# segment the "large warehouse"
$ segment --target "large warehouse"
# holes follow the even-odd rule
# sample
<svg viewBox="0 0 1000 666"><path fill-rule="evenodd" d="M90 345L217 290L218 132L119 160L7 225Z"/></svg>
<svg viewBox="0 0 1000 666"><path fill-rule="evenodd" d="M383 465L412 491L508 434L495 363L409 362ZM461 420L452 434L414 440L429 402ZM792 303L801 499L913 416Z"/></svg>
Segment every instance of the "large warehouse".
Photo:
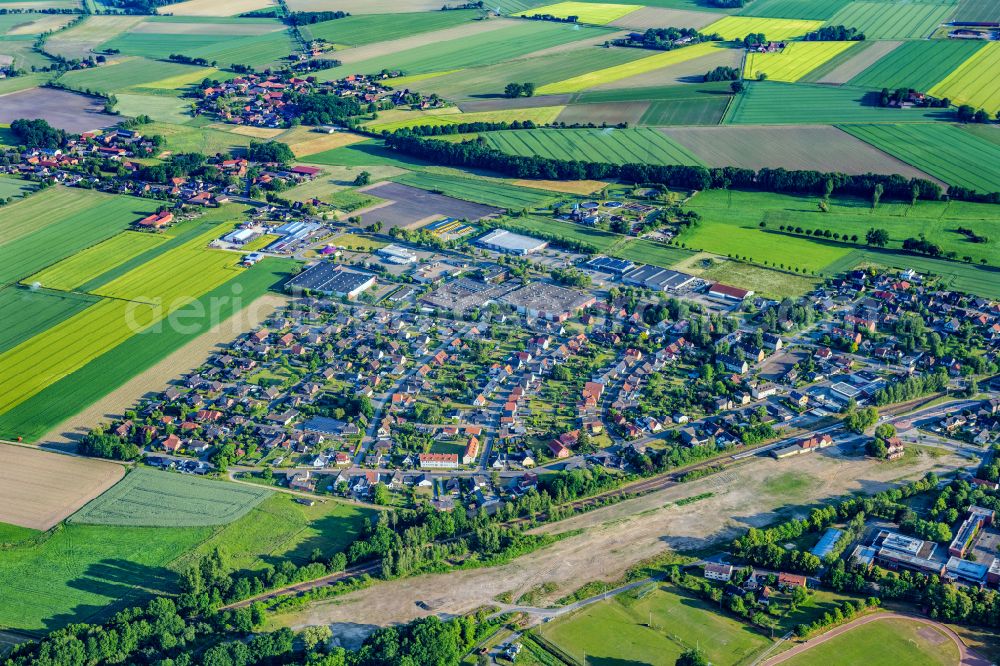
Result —
<svg viewBox="0 0 1000 666"><path fill-rule="evenodd" d="M494 251L522 256L538 252L546 248L549 243L539 239L515 233L499 228L489 232L477 240L476 244Z"/></svg>
<svg viewBox="0 0 1000 666"><path fill-rule="evenodd" d="M287 288L294 292L310 291L331 296L354 298L376 284L375 276L369 274L347 269L340 265L326 262L322 262L307 269L287 282Z"/></svg>

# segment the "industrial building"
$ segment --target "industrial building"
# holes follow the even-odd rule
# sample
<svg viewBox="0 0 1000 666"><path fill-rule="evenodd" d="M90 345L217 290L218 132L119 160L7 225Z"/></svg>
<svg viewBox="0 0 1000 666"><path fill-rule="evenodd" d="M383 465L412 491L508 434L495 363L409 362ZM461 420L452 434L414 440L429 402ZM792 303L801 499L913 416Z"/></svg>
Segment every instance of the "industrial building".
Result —
<svg viewBox="0 0 1000 666"><path fill-rule="evenodd" d="M886 530L881 530L870 548L859 548L854 551L853 557L856 562L868 566L874 563L884 567L894 569L903 568L940 575L945 572L945 562L936 558L937 544L933 542L910 537Z"/></svg>
<svg viewBox="0 0 1000 666"><path fill-rule="evenodd" d="M322 262L307 269L287 282L287 288L294 292L310 291L327 295L353 299L376 284L376 278L372 275L347 269L343 266L326 262Z"/></svg>
<svg viewBox="0 0 1000 666"><path fill-rule="evenodd" d="M376 250L376 254L383 258L387 262L400 265L406 265L416 263L418 259L417 254L406 248L395 244L391 244Z"/></svg>
<svg viewBox="0 0 1000 666"><path fill-rule="evenodd" d="M592 305L597 301L595 296L551 284L540 282L533 282L500 297L501 301L513 307L520 313L557 322L565 321L577 312Z"/></svg>
<svg viewBox="0 0 1000 666"><path fill-rule="evenodd" d="M549 242L498 228L489 232L475 241L476 244L487 249L520 256L524 256L538 252L546 248Z"/></svg>
<svg viewBox="0 0 1000 666"><path fill-rule="evenodd" d="M259 227L246 227L231 232L223 236L221 240L236 246L242 246L258 238L263 235L263 229Z"/></svg>
<svg viewBox="0 0 1000 666"><path fill-rule="evenodd" d="M648 288L657 291L677 291L689 285L698 279L695 276L668 269L650 265L640 265L622 276L622 283Z"/></svg>
<svg viewBox="0 0 1000 666"><path fill-rule="evenodd" d="M634 269L636 264L627 260L612 258L603 256L599 256L592 259L585 264L587 268L620 276Z"/></svg>
<svg viewBox="0 0 1000 666"><path fill-rule="evenodd" d="M727 300L740 301L746 300L755 293L751 290L747 290L718 283L714 283L709 289L709 295Z"/></svg>

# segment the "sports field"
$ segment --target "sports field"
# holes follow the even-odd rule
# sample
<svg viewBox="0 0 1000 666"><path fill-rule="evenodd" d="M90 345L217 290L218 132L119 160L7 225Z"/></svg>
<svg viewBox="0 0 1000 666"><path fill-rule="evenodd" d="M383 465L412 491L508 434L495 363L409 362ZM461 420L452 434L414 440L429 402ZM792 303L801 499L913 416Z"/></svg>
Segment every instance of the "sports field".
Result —
<svg viewBox="0 0 1000 666"><path fill-rule="evenodd" d="M491 146L506 153L516 155L534 155L564 160L586 160L618 164L637 163L698 165L702 162L691 152L665 135L652 129L571 129L567 130L529 130L493 132L484 137Z"/></svg>
<svg viewBox="0 0 1000 666"><path fill-rule="evenodd" d="M76 350L86 354L78 368L42 389L13 408L0 414L0 438L12 439L20 437L33 442L56 426L199 336L215 325L226 321L290 275L292 262L276 259L266 259L250 269L237 273L233 279L174 312L172 319L181 325L152 326L99 354L93 349ZM122 314L116 321L119 329L124 319ZM92 335L95 331L90 327L85 335Z"/></svg>
<svg viewBox="0 0 1000 666"><path fill-rule="evenodd" d="M872 666L896 666L900 664L920 664L924 666L953 666L959 663L959 652L953 641L944 633L929 623L901 618L884 618L863 624L784 661L787 666L805 666L819 663L837 666L861 663Z"/></svg>
<svg viewBox="0 0 1000 666"><path fill-rule="evenodd" d="M524 208L535 208L549 204L556 199L553 195L534 189L529 189L492 180L458 177L432 173L409 173L392 179L398 182L415 187L441 193L454 198L480 203L485 203L518 211Z"/></svg>
<svg viewBox="0 0 1000 666"><path fill-rule="evenodd" d="M763 73L768 80L794 82L831 59L854 46L857 42L792 42L787 45L784 50L778 53L748 53L744 68L744 77L754 79Z"/></svg>
<svg viewBox="0 0 1000 666"><path fill-rule="evenodd" d="M650 72L709 54L716 49L725 48L714 42L707 42L691 46L660 53L626 63L600 69L563 80L541 86L536 90L536 94L553 94L578 92L600 85Z"/></svg>
<svg viewBox="0 0 1000 666"><path fill-rule="evenodd" d="M762 82L749 82L744 93L737 96L729 107L724 122L730 124L780 125L791 124L886 123L925 122L931 120L953 120L953 112L941 109L923 109L915 108L903 110L877 107L877 93L856 89L798 83L794 84L766 81Z"/></svg>
<svg viewBox="0 0 1000 666"><path fill-rule="evenodd" d="M515 15L519 16L548 15L564 19L571 16L577 16L580 23L603 25L619 19L632 12L642 8L642 5L619 4L590 2L574 2L570 1L533 8Z"/></svg>
<svg viewBox="0 0 1000 666"><path fill-rule="evenodd" d="M885 87L890 89L905 88L913 88L919 91L929 91L946 78L962 64L984 47L984 43L958 40L935 40L931 41L919 40L905 42L849 80L850 85L873 89Z"/></svg>
<svg viewBox="0 0 1000 666"><path fill-rule="evenodd" d="M776 18L760 18L745 16L728 16L704 28L701 32L708 34L716 33L728 40L741 40L747 35L753 33L762 33L770 40L788 40L800 37L822 25L822 21Z"/></svg>
<svg viewBox="0 0 1000 666"><path fill-rule="evenodd" d="M352 71L364 73L377 73L384 69L398 69L409 75L415 74L448 71L497 63L516 58L532 52L572 42L610 34L609 30L604 28L538 21L517 21L507 26L481 33L430 44L351 63ZM337 68L319 73L320 78L326 80L337 78L342 75Z"/></svg>
<svg viewBox="0 0 1000 666"><path fill-rule="evenodd" d="M15 282L122 231L138 219L154 211L157 205L155 201L124 196L115 196L79 189L50 188L4 207L0 227L0 285Z"/></svg>
<svg viewBox="0 0 1000 666"><path fill-rule="evenodd" d="M43 287L66 291L73 290L133 257L158 246L167 240L164 236L142 232L126 231L73 255L25 279L24 283L29 285L37 283Z"/></svg>
<svg viewBox="0 0 1000 666"><path fill-rule="evenodd" d="M907 125L852 125L842 126L845 131L917 168L931 174L945 183L971 188L983 193L1000 191L1000 146L979 139L951 125L941 124L911 124Z"/></svg>
<svg viewBox="0 0 1000 666"><path fill-rule="evenodd" d="M954 10L954 5L947 3L903 3L855 1L847 5L828 20L827 25L853 27L863 33L867 39L916 39L928 37L941 23L945 22Z"/></svg>
<svg viewBox="0 0 1000 666"><path fill-rule="evenodd" d="M968 104L978 108L985 108L991 116L1000 110L1000 43L990 42L976 52L967 60L939 83L928 91L932 95L950 98L953 104Z"/></svg>
<svg viewBox="0 0 1000 666"><path fill-rule="evenodd" d="M11 348L39 333L78 313L100 299L84 294L71 294L43 289L35 289L13 286L0 287L0 320L5 324L0 330L0 353Z"/></svg>
<svg viewBox="0 0 1000 666"><path fill-rule="evenodd" d="M692 127L665 128L661 131L688 148L709 166L734 166L753 169L778 168L840 172L854 174L874 173L899 174L909 177L928 178L926 173L830 126L794 125L790 126L728 126L696 128Z"/></svg>
<svg viewBox="0 0 1000 666"><path fill-rule="evenodd" d="M754 655L766 649L771 642L764 634L719 611L716 605L701 600L670 586L656 584L655 589L640 588L641 592L629 592L609 600L594 604L542 626L539 630L541 636L584 663L650 663L650 655L656 655L656 663L671 664L688 648L700 647L713 664L749 663Z"/></svg>
<svg viewBox="0 0 1000 666"><path fill-rule="evenodd" d="M124 526L171 527L190 527L226 524L240 518L271 494L270 490L188 475L154 470L141 467L131 471L126 477L70 517L70 523Z"/></svg>
<svg viewBox="0 0 1000 666"><path fill-rule="evenodd" d="M738 13L742 15L766 18L783 18L817 20L823 21L831 17L853 0L755 0L747 5Z"/></svg>

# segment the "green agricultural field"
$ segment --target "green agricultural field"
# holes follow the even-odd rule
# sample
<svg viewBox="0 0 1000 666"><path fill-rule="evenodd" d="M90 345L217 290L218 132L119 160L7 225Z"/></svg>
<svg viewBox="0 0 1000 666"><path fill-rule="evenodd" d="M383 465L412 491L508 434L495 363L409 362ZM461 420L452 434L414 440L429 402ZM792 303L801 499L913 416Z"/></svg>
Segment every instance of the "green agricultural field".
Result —
<svg viewBox="0 0 1000 666"><path fill-rule="evenodd" d="M69 257L25 279L25 284L39 283L43 287L67 291L77 289L82 285L123 263L132 257L155 248L167 240L164 236L150 233L126 231Z"/></svg>
<svg viewBox="0 0 1000 666"><path fill-rule="evenodd" d="M748 83L745 92L736 96L729 108L724 122L728 124L808 124L925 122L931 120L953 120L954 114L950 111L939 109L911 109L903 110L877 107L877 92L829 86L802 84L792 84L766 81Z"/></svg>
<svg viewBox="0 0 1000 666"><path fill-rule="evenodd" d="M163 79L180 76L211 76L212 69L136 57L125 59L120 63L97 68L68 71L59 78L59 83L74 90L89 90L106 93L119 91L156 82Z"/></svg>
<svg viewBox="0 0 1000 666"><path fill-rule="evenodd" d="M845 125L842 129L899 159L934 176L947 184L967 187L984 193L1000 191L1000 146L981 140L951 125L939 124L911 124L907 125Z"/></svg>
<svg viewBox="0 0 1000 666"><path fill-rule="evenodd" d="M744 16L728 16L704 28L700 31L705 34L717 33L727 40L742 40L747 34L756 33L764 33L769 40L788 40L800 37L822 25L822 21L776 18L759 18Z"/></svg>
<svg viewBox="0 0 1000 666"><path fill-rule="evenodd" d="M238 274L230 281L203 295L196 301L176 311L175 318L185 326L153 326L101 352L92 349L82 350L88 355L78 367L37 391L14 407L0 414L0 438L13 439L19 436L30 442L35 440L63 421L80 411L196 338L214 325L225 321L288 277L295 262L288 260L266 259L253 267ZM112 321L120 326L123 314Z"/></svg>
<svg viewBox="0 0 1000 666"><path fill-rule="evenodd" d="M816 20L823 21L830 18L853 0L756 0L746 5L738 14L765 18L782 18Z"/></svg>
<svg viewBox="0 0 1000 666"><path fill-rule="evenodd" d="M690 251L666 245L658 242L642 239L634 239L616 247L610 252L613 256L638 263L650 264L666 268L670 268L682 261L689 259L694 253Z"/></svg>
<svg viewBox="0 0 1000 666"><path fill-rule="evenodd" d="M432 73L493 64L516 58L532 52L577 41L611 34L611 30L605 28L573 26L568 24L537 21L524 21L513 25L483 33L413 48L404 51L351 64L351 71L366 73L376 73L385 68L402 70L406 74ZM341 70L333 69L318 74L321 79L333 79L342 76Z"/></svg>
<svg viewBox="0 0 1000 666"><path fill-rule="evenodd" d="M839 11L827 21L827 25L853 27L864 33L867 39L913 39L926 38L942 23L946 21L955 8L953 4L943 3L901 3L857 1L849 4Z"/></svg>
<svg viewBox="0 0 1000 666"><path fill-rule="evenodd" d="M116 93L117 103L115 107L116 112L127 117L135 117L139 115L146 115L155 121L181 124L191 120L191 100L185 100L172 95L159 95Z"/></svg>
<svg viewBox="0 0 1000 666"><path fill-rule="evenodd" d="M23 527L6 523L0 523L0 548L6 548L18 544L22 544L27 541L40 537L42 533L37 530Z"/></svg>
<svg viewBox="0 0 1000 666"><path fill-rule="evenodd" d="M357 46L377 42L390 41L422 33L446 29L468 22L481 14L477 10L454 10L448 11L412 13L358 15L302 26L300 29L306 39L323 39L332 44L338 44L346 46Z"/></svg>
<svg viewBox="0 0 1000 666"><path fill-rule="evenodd" d="M895 666L902 663L917 664L924 666L951 666L959 662L959 651L951 639L938 629L918 621L886 618L878 620L855 628L793 657L785 662L789 666L803 666L820 663L831 666L845 666L862 662L871 666Z"/></svg>
<svg viewBox="0 0 1000 666"><path fill-rule="evenodd" d="M166 141L165 150L176 152L197 152L210 155L218 153L227 153L248 147L251 137L235 133L223 131L206 127L195 127L158 122L144 126L144 131L150 135L160 134Z"/></svg>
<svg viewBox="0 0 1000 666"><path fill-rule="evenodd" d="M543 85L536 89L537 94L556 94L580 92L598 86L659 70L674 65L705 56L725 47L716 42L703 42L703 43L658 53L620 64L607 63L601 68L570 78Z"/></svg>
<svg viewBox="0 0 1000 666"><path fill-rule="evenodd" d="M0 285L15 282L126 229L130 224L154 211L157 205L155 201L123 196L112 196L87 190L55 188L43 191L4 208L0 230ZM39 226L37 230L29 231L32 226ZM43 220L42 227L38 225L38 220Z"/></svg>
<svg viewBox="0 0 1000 666"><path fill-rule="evenodd" d="M970 22L1000 22L1000 0L959 0L958 8L953 18L954 21Z"/></svg>
<svg viewBox="0 0 1000 666"><path fill-rule="evenodd" d="M440 193L454 198L516 210L537 208L556 201L554 195L536 189L526 188L490 180L458 177L432 173L410 173L391 179L415 187Z"/></svg>
<svg viewBox="0 0 1000 666"><path fill-rule="evenodd" d="M990 42L976 52L967 60L928 92L934 96L950 98L954 104L968 104L978 108L985 108L991 116L1000 110L1000 52L1000 43Z"/></svg>
<svg viewBox="0 0 1000 666"><path fill-rule="evenodd" d="M614 233L582 225L546 218L526 216L512 219L505 221L505 226L528 234L537 233L557 235L572 241L590 244L596 248L598 252L607 253L615 246L625 241L627 237Z"/></svg>
<svg viewBox="0 0 1000 666"><path fill-rule="evenodd" d="M98 300L96 297L80 294L70 294L40 289L31 289L12 286L0 288L0 318L5 324L0 330L0 352L5 351L41 332L76 314Z"/></svg>
<svg viewBox="0 0 1000 666"><path fill-rule="evenodd" d="M243 64L261 68L277 64L291 54L295 49L291 36L285 29L261 35L230 36L223 33L226 26L220 26L220 34L169 34L146 32L127 32L101 45L99 49L117 49L126 54L155 59L166 59L171 53L180 53L190 57L216 61L221 65ZM163 79L171 75L157 77Z"/></svg>
<svg viewBox="0 0 1000 666"><path fill-rule="evenodd" d="M544 106L521 109L511 109L466 113L447 113L439 115L416 115L412 117L383 123L377 120L364 127L373 132L394 132L401 129L422 126L445 126L466 123L498 123L502 122L529 121L537 125L547 125L553 123L565 106Z"/></svg>
<svg viewBox="0 0 1000 666"><path fill-rule="evenodd" d="M928 91L943 80L984 46L985 43L956 40L948 41L936 40L907 41L850 80L849 85L872 89L891 88L911 88L921 91Z"/></svg>
<svg viewBox="0 0 1000 666"><path fill-rule="evenodd" d="M37 188L36 184L32 182L10 177L0 177L0 200L25 196L33 191Z"/></svg>
<svg viewBox="0 0 1000 666"><path fill-rule="evenodd" d="M700 165L700 161L694 154L656 130L650 129L590 129L495 131L484 136L492 147L511 155L532 155L565 160L585 160L618 164L635 163Z"/></svg>
<svg viewBox="0 0 1000 666"><path fill-rule="evenodd" d="M791 42L779 53L751 53L747 55L744 68L744 78L756 79L763 73L769 80L795 82L813 70L857 44L856 42Z"/></svg>
<svg viewBox="0 0 1000 666"><path fill-rule="evenodd" d="M293 497L282 493L274 493L241 518L223 528L171 567L180 571L186 565L218 548L231 555L230 562L235 569L258 570L274 559L289 559L302 566L309 562L313 550L318 548L326 558L345 549L358 537L364 520L374 516L374 511L336 500L318 502L311 508L295 502Z"/></svg>
<svg viewBox="0 0 1000 666"><path fill-rule="evenodd" d="M58 528L42 542L2 551L0 558L0 625L35 632L51 631L71 623L101 620L120 607L139 604L155 593L176 592L178 576L165 567L173 560L196 546L211 534L211 528L193 528L173 529L69 525Z"/></svg>
<svg viewBox="0 0 1000 666"><path fill-rule="evenodd" d="M31 74L20 77L9 77L4 79L0 79L0 95L4 95L29 89L37 86L48 81L52 74Z"/></svg>
<svg viewBox="0 0 1000 666"><path fill-rule="evenodd" d="M268 489L139 467L131 471L114 486L87 504L68 519L69 523L140 527L195 527L227 524L240 518L273 493Z"/></svg>
<svg viewBox="0 0 1000 666"><path fill-rule="evenodd" d="M461 70L429 78L413 86L423 92L436 93L448 99L480 98L485 95L500 95L507 83L513 81L530 81L540 87L586 74L598 70L634 61L647 57L648 53L641 49L606 49L584 43L580 47L535 58L528 56L491 65Z"/></svg>
<svg viewBox="0 0 1000 666"><path fill-rule="evenodd" d="M584 653L588 663L650 663L650 655L656 655L656 663L671 664L688 648L700 647L712 663L721 664L747 663L770 645L770 640L762 633L720 612L716 606L670 586L658 585L656 589L637 599L630 593L588 606L577 612L544 625L539 631L542 636L584 664Z"/></svg>
<svg viewBox="0 0 1000 666"><path fill-rule="evenodd" d="M430 163L397 152L386 148L381 140L371 140L307 156L309 163L318 165L352 167L385 166L406 169L425 167Z"/></svg>
<svg viewBox="0 0 1000 666"><path fill-rule="evenodd" d="M659 101L652 102L641 118L640 124L646 126L705 125L717 125L723 120L732 96L727 96L701 97L681 100Z"/></svg>

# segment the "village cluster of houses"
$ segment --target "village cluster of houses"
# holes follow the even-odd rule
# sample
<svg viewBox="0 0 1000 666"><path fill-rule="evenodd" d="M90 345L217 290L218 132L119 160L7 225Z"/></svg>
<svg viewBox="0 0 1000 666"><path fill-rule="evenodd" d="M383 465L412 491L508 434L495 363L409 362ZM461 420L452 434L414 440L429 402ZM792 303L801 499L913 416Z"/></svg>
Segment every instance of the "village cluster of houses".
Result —
<svg viewBox="0 0 1000 666"><path fill-rule="evenodd" d="M964 440L979 446L987 446L1000 441L1000 399L991 398L981 402L978 407L947 415L941 419L932 429L950 438Z"/></svg>

